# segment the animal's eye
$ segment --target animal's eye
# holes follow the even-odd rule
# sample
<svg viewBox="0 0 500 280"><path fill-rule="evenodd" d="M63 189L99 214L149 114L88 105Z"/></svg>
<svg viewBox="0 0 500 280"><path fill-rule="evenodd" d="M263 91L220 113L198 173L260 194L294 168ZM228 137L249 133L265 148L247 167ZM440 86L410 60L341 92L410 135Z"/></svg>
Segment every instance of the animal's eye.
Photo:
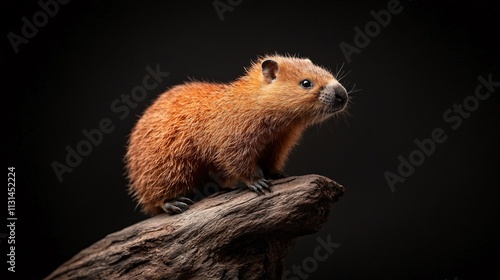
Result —
<svg viewBox="0 0 500 280"><path fill-rule="evenodd" d="M304 81L303 79L300 83L300 85L304 88L308 89L313 87L313 83L310 80L306 79Z"/></svg>

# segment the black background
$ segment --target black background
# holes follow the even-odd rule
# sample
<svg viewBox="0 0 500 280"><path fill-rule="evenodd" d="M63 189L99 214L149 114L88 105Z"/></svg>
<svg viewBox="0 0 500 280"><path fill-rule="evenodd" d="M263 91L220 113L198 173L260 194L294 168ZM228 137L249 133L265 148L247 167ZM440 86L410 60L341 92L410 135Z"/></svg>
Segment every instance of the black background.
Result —
<svg viewBox="0 0 500 280"><path fill-rule="evenodd" d="M369 11L386 9L388 1L244 1L225 14L222 22L210 1L73 1L61 6L59 12L15 53L7 38L8 32L21 33L23 15L30 19L40 8L35 1L9 1L2 5L3 130L2 157L3 167L16 166L16 211L18 219L16 230L16 277L42 278L79 251L108 234L146 218L135 210L135 204L127 194L122 160L128 135L139 115L163 91L190 78L228 82L243 74L243 68L259 55L276 52L300 55L334 70L345 62L344 69L352 71L344 80L360 89L349 111L353 116L346 121L331 120L308 130L288 161L286 172L294 175L317 173L332 178L346 187L346 193L334 207L329 220L318 233L300 238L286 260L288 269L312 256L319 237L341 244L316 270L308 274L308 279L471 279L500 277L498 152L499 88L455 130L443 118L443 113L474 93L480 75L500 82L498 47L493 45L499 38L498 11L491 2L469 1L402 1L403 11L393 16L390 23L347 63L339 45L342 41L353 45L356 25L362 29L372 18ZM406 158L416 147L413 140L429 138L434 128L442 128L448 137L404 183L397 183L393 193L384 178L385 171L397 172L399 154ZM84 137L81 131L97 128L102 118L110 118L116 127L72 172L65 174L63 182L58 181L51 166L52 161L65 162L67 144L74 148ZM142 83L148 65L154 67L171 74L122 121L110 108L111 103ZM2 239L2 259L6 260L6 239ZM5 273L8 266L2 261Z"/></svg>

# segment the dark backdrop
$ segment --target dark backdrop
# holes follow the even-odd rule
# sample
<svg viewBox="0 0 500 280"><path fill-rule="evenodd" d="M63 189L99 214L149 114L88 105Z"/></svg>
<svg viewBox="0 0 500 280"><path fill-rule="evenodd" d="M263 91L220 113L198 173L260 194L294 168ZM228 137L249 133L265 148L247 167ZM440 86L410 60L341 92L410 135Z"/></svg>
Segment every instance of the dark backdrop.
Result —
<svg viewBox="0 0 500 280"><path fill-rule="evenodd" d="M291 272L287 279L469 279L499 276L499 192L498 174L499 112L498 86L488 99L473 103L479 75L500 82L498 47L498 8L478 1L401 1L399 14L393 14L389 23L377 30L370 12L384 10L391 1L220 1L216 3L233 3L233 7L219 16L211 1L71 1L63 6L25 43L19 43L17 55L8 38L9 31L22 36L23 16L33 23L33 15L42 9L36 1L9 1L2 5L3 50L2 61L3 128L1 145L3 167L16 166L16 275L35 279L45 276L73 255L108 234L146 218L135 209L135 204L127 195L123 164L127 136L141 113L163 91L190 78L228 82L242 75L244 67L259 55L275 52L297 54L334 70L342 65L351 73L342 81L363 90L357 92L347 120L332 120L308 130L288 161L286 172L295 175L314 173L325 175L346 186L346 193L335 206L328 222L315 234L300 238L287 258L287 268L301 267L303 275ZM96 129L104 118L109 118L115 128L69 173L59 182L51 165L55 161L64 164L68 145L74 149L85 137L81 131ZM395 183L393 193L383 174L388 171L398 175L398 165L411 154L419 161L415 140L429 139L435 128L441 128L447 137L404 181ZM154 68L158 63L161 71L171 73L125 116L112 111L111 104L143 81L147 66ZM356 26L363 30L368 23L372 38L349 56L349 64L340 46L342 42L355 47ZM319 238L341 244L323 261L312 261ZM445 121L443 114L466 99L470 111L462 117L452 112ZM7 271L6 228L2 227L1 234L3 272Z"/></svg>

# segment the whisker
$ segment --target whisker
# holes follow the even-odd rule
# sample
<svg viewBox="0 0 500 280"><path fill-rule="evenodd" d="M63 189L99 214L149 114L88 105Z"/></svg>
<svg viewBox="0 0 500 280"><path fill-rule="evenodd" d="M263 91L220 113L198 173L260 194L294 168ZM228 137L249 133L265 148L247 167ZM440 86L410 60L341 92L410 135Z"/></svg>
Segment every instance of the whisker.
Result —
<svg viewBox="0 0 500 280"><path fill-rule="evenodd" d="M338 77L341 75L343 67L344 67L345 62L343 62L340 68L341 69L336 70L335 76ZM336 67L337 69L338 67L338 63Z"/></svg>
<svg viewBox="0 0 500 280"><path fill-rule="evenodd" d="M362 91L361 89L356 89L358 90L349 91L346 93L350 94Z"/></svg>
<svg viewBox="0 0 500 280"><path fill-rule="evenodd" d="M339 82L343 79L352 72L350 71L352 70L350 70L346 72L342 75L338 77L340 78L337 79Z"/></svg>
<svg viewBox="0 0 500 280"><path fill-rule="evenodd" d="M354 84L352 88L350 90L349 89L347 93L350 94L357 92L359 92L363 89L356 89L356 84Z"/></svg>

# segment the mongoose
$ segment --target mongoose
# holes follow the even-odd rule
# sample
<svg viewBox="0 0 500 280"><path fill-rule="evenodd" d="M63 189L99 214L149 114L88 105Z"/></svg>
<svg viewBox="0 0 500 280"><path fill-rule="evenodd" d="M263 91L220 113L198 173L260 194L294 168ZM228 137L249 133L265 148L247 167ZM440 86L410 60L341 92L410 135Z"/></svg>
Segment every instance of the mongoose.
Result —
<svg viewBox="0 0 500 280"><path fill-rule="evenodd" d="M138 121L131 134L125 159L130 183L129 190L142 207L143 212L155 215L162 212L181 213L193 202L184 197L210 180L209 174L220 174L225 187L233 186L239 182L260 194L270 190L269 178L281 174L289 152L297 142L306 127L323 121L345 108L348 102L348 92L329 71L313 64L310 60L288 56L272 55L261 57L248 68L245 75L230 83L191 82L176 86L160 95Z"/></svg>

